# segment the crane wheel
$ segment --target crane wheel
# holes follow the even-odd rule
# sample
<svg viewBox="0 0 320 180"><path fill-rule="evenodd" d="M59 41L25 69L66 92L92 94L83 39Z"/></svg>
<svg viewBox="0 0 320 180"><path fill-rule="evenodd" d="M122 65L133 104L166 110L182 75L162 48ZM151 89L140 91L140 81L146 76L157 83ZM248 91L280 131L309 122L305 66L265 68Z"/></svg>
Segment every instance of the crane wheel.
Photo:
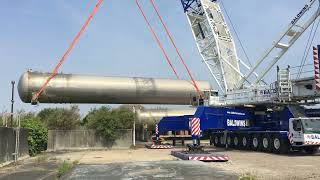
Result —
<svg viewBox="0 0 320 180"><path fill-rule="evenodd" d="M250 149L250 143L251 145L249 135L244 134L239 137L241 137L240 140L240 145L241 149Z"/></svg>
<svg viewBox="0 0 320 180"><path fill-rule="evenodd" d="M271 149L272 144L271 146L272 142L270 136L268 134L264 134L262 137L262 145L261 147L263 151L267 152L271 152L272 148Z"/></svg>
<svg viewBox="0 0 320 180"><path fill-rule="evenodd" d="M239 134L235 134L233 138L233 146L235 149L239 149L241 147L240 144L240 138Z"/></svg>
<svg viewBox="0 0 320 180"><path fill-rule="evenodd" d="M272 144L271 142L272 147L272 151L275 153L280 154L284 154L288 152L289 150L289 143L287 139L287 141L281 138L279 134L275 134L272 139Z"/></svg>
<svg viewBox="0 0 320 180"><path fill-rule="evenodd" d="M258 135L260 134L253 134L251 148L252 146L252 150L257 151L259 151L261 148L262 141L260 136Z"/></svg>

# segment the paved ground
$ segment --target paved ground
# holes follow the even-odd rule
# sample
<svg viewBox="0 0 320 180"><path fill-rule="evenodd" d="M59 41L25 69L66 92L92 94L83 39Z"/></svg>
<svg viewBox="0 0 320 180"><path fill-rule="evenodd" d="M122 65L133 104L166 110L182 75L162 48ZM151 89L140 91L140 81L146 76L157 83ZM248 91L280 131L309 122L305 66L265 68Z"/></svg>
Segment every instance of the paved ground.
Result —
<svg viewBox="0 0 320 180"><path fill-rule="evenodd" d="M60 164L55 160L49 160L46 156L42 156L37 158L32 158L21 161L16 164L11 165L0 169L0 179L3 180L49 180L56 179L57 175L57 173L56 169L58 168L58 164Z"/></svg>
<svg viewBox="0 0 320 180"><path fill-rule="evenodd" d="M104 150L98 151L88 151L72 152L59 154L55 156L58 159L65 159L71 161L78 161L80 165L81 164L106 164L110 163L133 162L156 161L165 161L176 160L178 159L170 155L171 151L172 150L152 150L144 148L140 148L142 149L132 150L114 150L102 151Z"/></svg>
<svg viewBox="0 0 320 180"><path fill-rule="evenodd" d="M112 180L129 179L173 179L196 180L194 179L211 180L213 179L218 180L237 180L238 176L225 171L213 168L204 163L199 162L185 161L160 161L155 162L146 162L124 163L115 163L103 165L78 165L67 179L73 180L80 179Z"/></svg>
<svg viewBox="0 0 320 180"><path fill-rule="evenodd" d="M0 179L20 179L25 180L32 179L49 179L56 176L57 168L58 164L65 160L77 164L74 170L65 176L64 179L102 179L175 179L200 179L236 179L244 174L250 174L258 179L282 179L286 180L299 179L309 179L316 180L320 179L320 154L311 156L300 153L294 153L287 155L280 155L256 152L235 150L227 151L223 149L212 149L227 155L231 158L231 161L224 163L210 163L182 161L170 155L171 150L151 150L143 148L135 150L117 150L95 151L65 152L44 154L49 158L40 161L36 158L22 162L17 166L11 166L0 169Z"/></svg>

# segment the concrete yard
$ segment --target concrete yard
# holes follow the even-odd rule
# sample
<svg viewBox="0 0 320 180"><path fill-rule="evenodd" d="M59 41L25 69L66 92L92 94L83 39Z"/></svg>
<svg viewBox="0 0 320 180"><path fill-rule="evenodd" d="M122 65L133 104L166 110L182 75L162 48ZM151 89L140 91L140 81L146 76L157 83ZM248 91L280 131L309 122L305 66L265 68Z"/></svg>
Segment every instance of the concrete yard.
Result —
<svg viewBox="0 0 320 180"><path fill-rule="evenodd" d="M170 155L171 150L152 150L142 148L135 150L111 150L89 151L50 153L45 154L48 158L56 161L48 161L55 165L57 161L61 161L66 160L77 164L74 169L63 177L63 179L237 179L245 174L249 174L257 179L314 179L312 180L320 179L320 154L311 156L300 153L294 153L287 155L280 155L256 152L232 150L230 151L224 151L224 149L212 149L218 152L228 155L232 160L228 162L212 162L208 163L202 162L182 161ZM46 174L39 175L40 166L43 168L44 164L40 165L34 164L34 169L29 169L29 174L21 165L17 167L8 167L0 169L0 179L43 179L37 177L47 177ZM11 174L22 174L18 172L23 172L30 177L34 174L34 178L8 178L9 177L15 177ZM45 165L47 169L42 170L50 175L54 172L54 169L50 170L50 165ZM53 168L57 165L51 167Z"/></svg>
<svg viewBox="0 0 320 180"><path fill-rule="evenodd" d="M116 163L101 165L81 165L77 166L68 178L73 180L80 179L104 179L108 180L121 179L183 179L190 180L201 179L206 180L213 179L218 180L233 179L237 179L237 175L223 170L211 167L204 163L193 161L157 161L153 162L140 162L120 163Z"/></svg>

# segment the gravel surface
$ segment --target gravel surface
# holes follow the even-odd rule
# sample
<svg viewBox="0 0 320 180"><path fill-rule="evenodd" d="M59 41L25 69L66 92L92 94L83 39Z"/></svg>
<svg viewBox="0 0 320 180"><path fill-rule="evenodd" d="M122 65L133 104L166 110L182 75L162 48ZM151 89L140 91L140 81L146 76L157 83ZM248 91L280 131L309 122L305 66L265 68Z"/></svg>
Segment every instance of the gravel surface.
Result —
<svg viewBox="0 0 320 180"><path fill-rule="evenodd" d="M255 176L259 179L280 179L278 180L286 179L290 180L299 179L303 179L320 180L320 154L312 155L308 155L301 153L292 153L287 155L283 155L271 154L260 152L244 151L235 150L231 151L227 151L226 154L230 156L231 160L227 163L210 163L211 167L220 168L224 170L231 171L241 175L249 173Z"/></svg>

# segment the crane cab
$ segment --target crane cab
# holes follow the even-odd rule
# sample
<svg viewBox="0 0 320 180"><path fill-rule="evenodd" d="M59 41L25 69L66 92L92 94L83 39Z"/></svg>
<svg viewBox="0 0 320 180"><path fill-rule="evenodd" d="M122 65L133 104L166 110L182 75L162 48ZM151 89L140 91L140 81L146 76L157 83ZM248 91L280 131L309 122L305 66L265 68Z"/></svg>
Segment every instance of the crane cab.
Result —
<svg viewBox="0 0 320 180"><path fill-rule="evenodd" d="M203 92L204 100L204 104L205 106L209 106L220 105L221 103L220 104L219 94L217 90L207 90Z"/></svg>
<svg viewBox="0 0 320 180"><path fill-rule="evenodd" d="M289 140L293 147L294 146L320 146L320 118L291 118L289 121Z"/></svg>

